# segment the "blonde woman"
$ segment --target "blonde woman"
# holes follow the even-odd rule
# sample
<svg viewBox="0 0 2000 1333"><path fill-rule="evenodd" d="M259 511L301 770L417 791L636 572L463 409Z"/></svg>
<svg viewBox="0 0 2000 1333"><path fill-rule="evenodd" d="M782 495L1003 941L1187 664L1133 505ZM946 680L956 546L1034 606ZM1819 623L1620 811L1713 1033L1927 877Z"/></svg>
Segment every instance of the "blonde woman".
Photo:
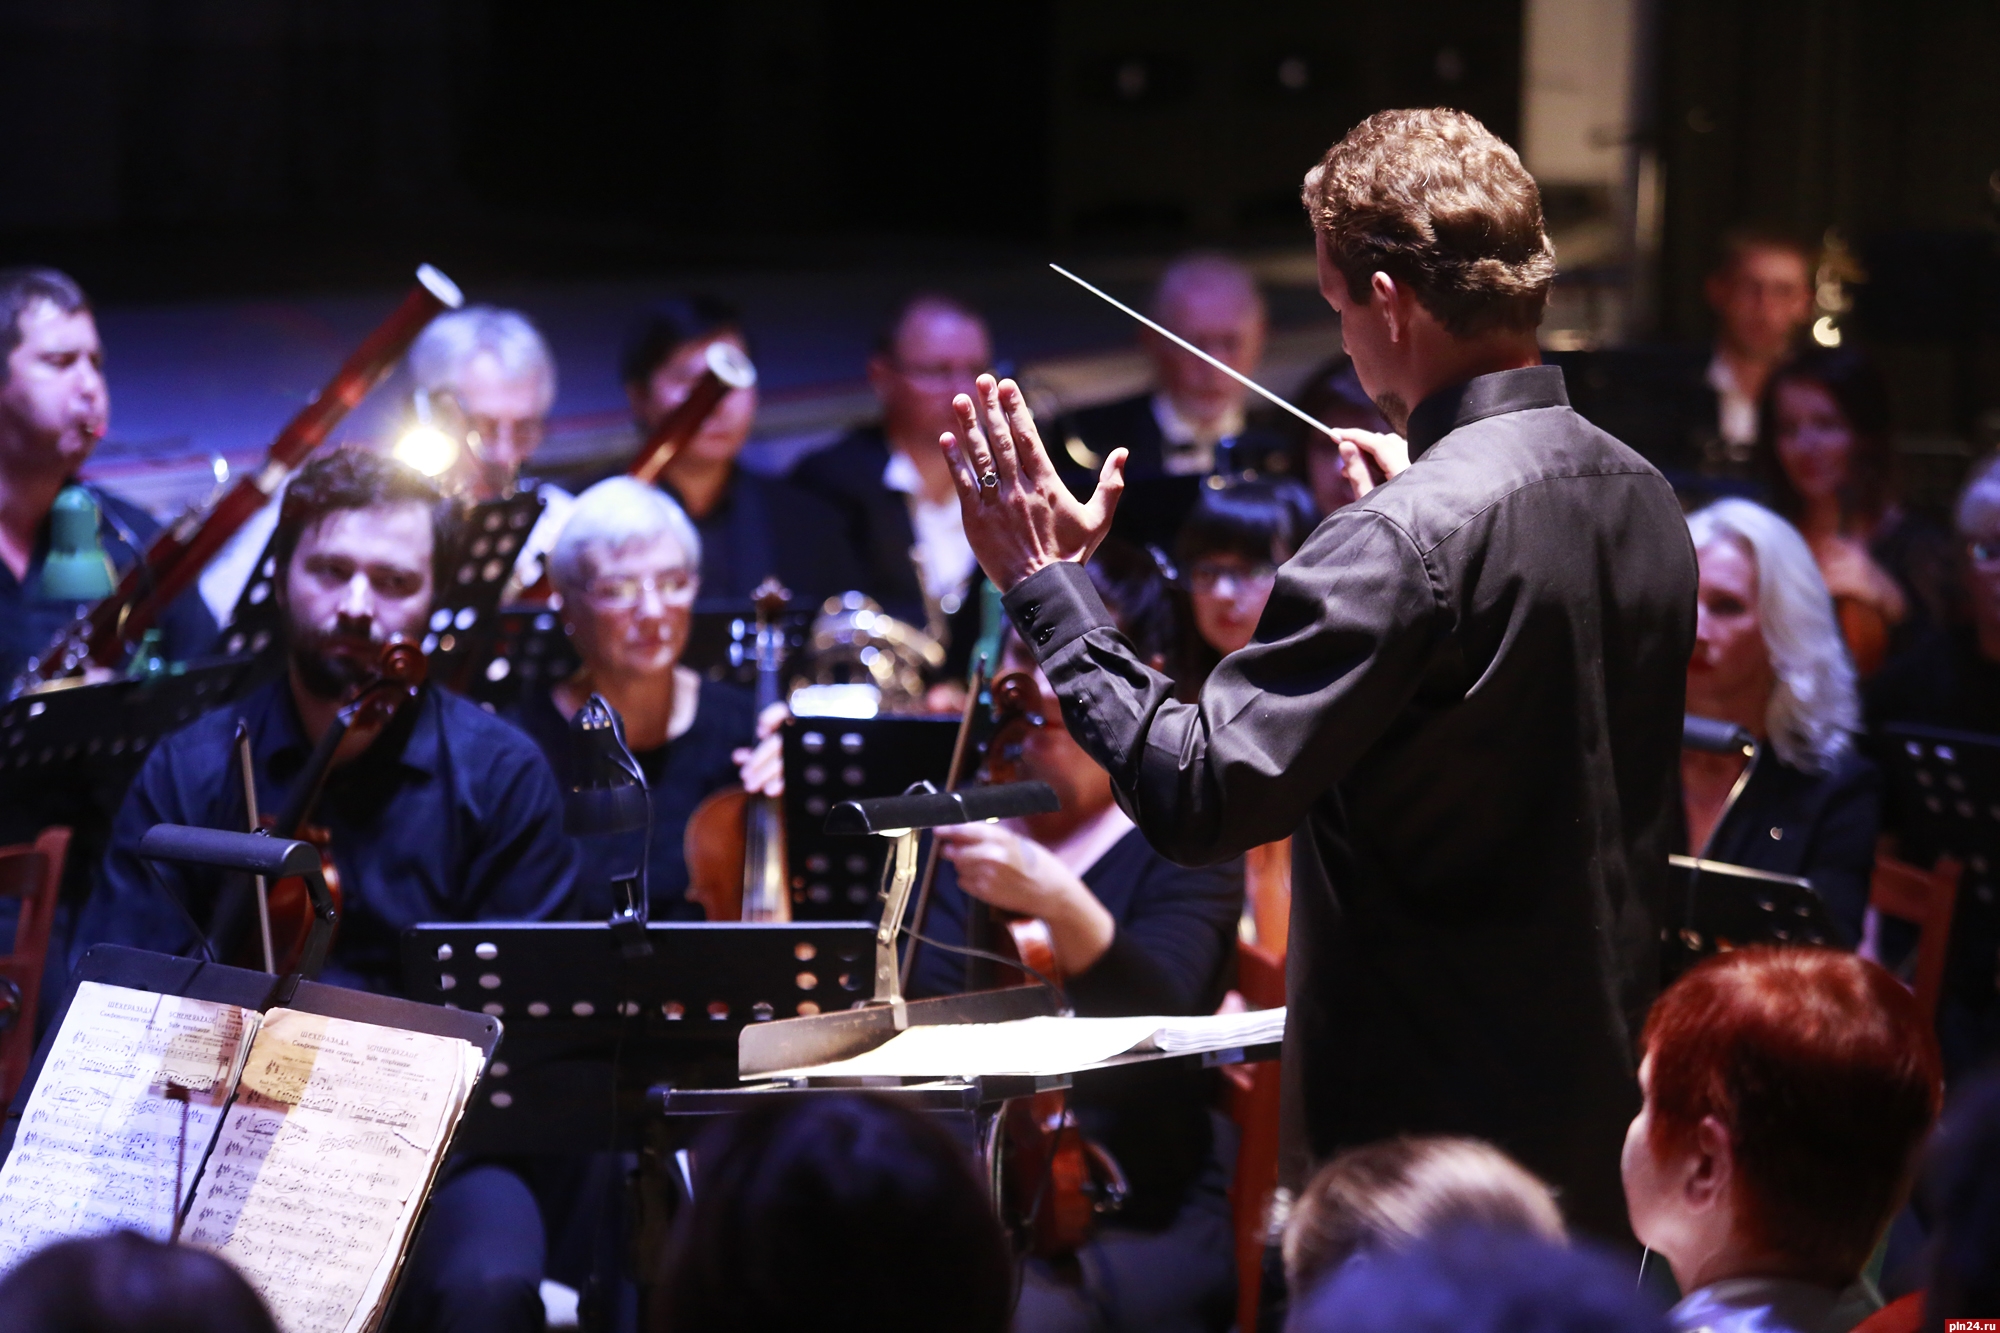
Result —
<svg viewBox="0 0 2000 1333"><path fill-rule="evenodd" d="M1802 535L1777 514L1746 500L1724 499L1689 517L1699 565L1697 632L1687 674L1687 712L1735 723L1757 737L1762 751L1739 797L1728 799L1747 763L1740 756L1683 752L1682 767L1687 853L1809 879L1852 944L1860 937L1879 818L1879 777L1852 742L1860 721L1854 672L1825 581Z"/></svg>

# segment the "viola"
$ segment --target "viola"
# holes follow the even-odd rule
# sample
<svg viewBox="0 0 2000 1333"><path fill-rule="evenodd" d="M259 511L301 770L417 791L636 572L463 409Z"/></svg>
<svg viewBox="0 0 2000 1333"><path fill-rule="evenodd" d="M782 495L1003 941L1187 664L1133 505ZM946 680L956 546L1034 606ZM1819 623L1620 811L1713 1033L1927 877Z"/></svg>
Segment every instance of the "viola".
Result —
<svg viewBox="0 0 2000 1333"><path fill-rule="evenodd" d="M690 875L689 898L701 904L710 921L787 921L791 919L782 801L734 787L709 795L690 816L684 836L684 852ZM775 578L768 578L755 590L757 687L756 708L758 717L781 698L784 633L781 617L791 597Z"/></svg>
<svg viewBox="0 0 2000 1333"><path fill-rule="evenodd" d="M1087 1240L1099 1214L1116 1210L1128 1189L1119 1165L1102 1146L1086 1138L1068 1105L1067 1091L1046 1091L1009 1102L1002 1113L1002 1130L1007 1142L1003 1176L1003 1214L1027 1229L1035 1253L1048 1258L1072 1253ZM996 680L992 688L993 727L980 777L990 783L1004 783L1035 776L1023 764L1027 740L1035 730L1047 725L1040 691L1031 675L1013 672ZM999 984L1021 984L1041 976L1059 987L1066 979L1057 961L1052 935L1045 920L999 910L969 897L968 936L991 951L1015 958L1022 966Z"/></svg>
<svg viewBox="0 0 2000 1333"><path fill-rule="evenodd" d="M418 645L396 635L384 644L374 672L354 689L316 745L282 810L258 820L274 837L307 841L319 849L323 875L337 911L344 905L340 879L331 851L329 830L310 821L342 741L356 732L372 738L388 725L404 704L415 698L427 677L428 661ZM270 969L280 975L296 970L315 917L304 880L289 876L270 885L265 897L270 935ZM263 964L261 941L252 941L231 960L247 967Z"/></svg>

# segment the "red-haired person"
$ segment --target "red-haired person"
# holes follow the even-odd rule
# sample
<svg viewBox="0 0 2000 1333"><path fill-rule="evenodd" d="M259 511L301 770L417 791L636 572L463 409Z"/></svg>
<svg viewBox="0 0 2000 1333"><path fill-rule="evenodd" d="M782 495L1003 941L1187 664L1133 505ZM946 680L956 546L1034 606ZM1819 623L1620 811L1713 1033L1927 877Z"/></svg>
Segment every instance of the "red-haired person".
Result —
<svg viewBox="0 0 2000 1333"><path fill-rule="evenodd" d="M1668 1314L1674 1329L1735 1333L1845 1333L1881 1303L1860 1273L1909 1186L1914 1156L1936 1118L1942 1094L1938 1047L1912 996L1885 970L1852 954L1826 949L1755 947L1717 956L1693 968L1656 1001L1643 1032L1640 1081L1645 1103L1628 1130L1621 1166L1634 1235L1668 1262L1684 1297Z"/></svg>

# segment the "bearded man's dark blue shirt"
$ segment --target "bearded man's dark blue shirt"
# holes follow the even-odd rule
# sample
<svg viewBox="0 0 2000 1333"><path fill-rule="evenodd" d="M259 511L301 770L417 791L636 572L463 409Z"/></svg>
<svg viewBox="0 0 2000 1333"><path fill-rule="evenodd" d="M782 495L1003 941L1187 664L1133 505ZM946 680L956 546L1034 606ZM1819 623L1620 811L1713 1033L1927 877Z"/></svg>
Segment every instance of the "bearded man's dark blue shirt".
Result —
<svg viewBox="0 0 2000 1333"><path fill-rule="evenodd" d="M321 980L373 991L399 990L398 938L405 927L422 922L561 919L570 914L574 845L564 834L556 779L527 736L457 695L427 686L359 757L332 771L311 822L326 826L344 897L342 920ZM301 777L310 749L286 679L279 678L162 741L149 756L117 816L110 847L78 927L75 952L101 941L183 954L197 949L190 924L167 895L177 895L205 933L233 914L232 939L215 942L219 958L255 930L225 872L154 862L151 874L135 848L148 827L163 822L229 829L245 828L245 805L232 737L238 717L249 724L260 811L280 810Z"/></svg>

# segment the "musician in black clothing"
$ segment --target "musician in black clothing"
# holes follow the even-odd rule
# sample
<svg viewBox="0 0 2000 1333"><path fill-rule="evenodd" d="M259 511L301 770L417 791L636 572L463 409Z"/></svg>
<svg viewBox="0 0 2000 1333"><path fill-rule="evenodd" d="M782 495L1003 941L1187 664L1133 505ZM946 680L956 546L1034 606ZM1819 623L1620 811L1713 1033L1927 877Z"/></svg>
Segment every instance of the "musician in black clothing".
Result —
<svg viewBox="0 0 2000 1333"><path fill-rule="evenodd" d="M597 692L619 713L626 741L646 778L653 814L651 833L581 838L576 907L584 919L605 919L611 911L610 881L645 856L651 916L657 920L701 920L701 907L685 898L690 877L683 849L688 818L708 795L738 782L767 795L782 795L782 768L776 731L785 716L783 704L774 706L762 729L766 740L753 754L759 729L751 694L737 686L704 678L679 662L700 588L702 543L685 514L668 497L633 478L611 478L580 494L549 559L566 631L584 663L572 678L524 694L509 718L536 740L565 790L570 785L573 756L568 721Z"/></svg>
<svg viewBox="0 0 2000 1333"><path fill-rule="evenodd" d="M1689 518L1699 569L1696 643L1687 668L1687 711L1736 724L1758 739L1762 751L1740 792L1735 791L1747 763L1740 755L1683 751L1682 772L1686 829L1679 852L1808 879L1826 904L1847 948L1860 943L1874 859L1881 797L1879 774L1854 743L1860 723L1854 671L1834 616L1832 600L1803 537L1778 515L1746 500L1725 498Z"/></svg>
<svg viewBox="0 0 2000 1333"><path fill-rule="evenodd" d="M754 588L774 574L793 595L795 605L810 607L859 585L862 579L843 539L840 516L826 501L785 482L742 468L738 459L753 427L758 404L756 385L730 390L696 435L665 468L659 483L693 522L701 544L699 574L702 604L726 611L747 612ZM703 372L709 346L723 341L748 354L749 346L738 311L715 297L696 295L659 303L644 314L628 336L619 367L636 426L644 437L689 396Z"/></svg>
<svg viewBox="0 0 2000 1333"><path fill-rule="evenodd" d="M1056 424L1057 464L1078 494L1087 498L1103 460L1115 449L1126 449L1126 492L1114 521L1114 533L1130 541L1169 548L1206 477L1283 472L1291 467L1290 442L1284 434L1246 419L1247 389L1149 329L1141 329L1139 342L1155 374L1152 391L1077 412ZM1162 276L1153 295L1150 314L1162 324L1235 369L1254 378L1267 340L1267 309L1254 278L1242 265L1220 254L1196 253L1177 259Z"/></svg>
<svg viewBox="0 0 2000 1333"><path fill-rule="evenodd" d="M950 477L936 440L952 423L951 401L993 364L992 346L983 317L962 302L940 293L922 293L907 300L880 337L868 364L868 379L882 405L881 422L856 428L828 447L803 457L790 475L795 484L831 502L840 511L848 549L862 572L858 587L895 618L928 631L944 643L948 655L942 678L963 678L978 631L977 562L965 540Z"/></svg>
<svg viewBox="0 0 2000 1333"><path fill-rule="evenodd" d="M1059 696L1069 729L1112 776L1119 801L1155 847L1179 863L1210 863L1293 834L1293 898L1285 1066L1291 1135L1284 1172L1296 1184L1309 1157L1401 1132L1483 1136L1559 1187L1571 1221L1604 1236L1625 1235L1619 1149L1638 1102L1633 1043L1659 979L1659 916L1674 825L1686 663L1694 631L1695 560L1678 503L1656 469L1569 410L1560 370L1540 365L1535 332L1555 270L1535 183L1509 147L1463 112L1383 111L1356 126L1306 178L1322 282L1363 385L1406 438L1344 434L1392 478L1379 487L1357 466L1358 501L1327 518L1278 574L1254 642L1223 660L1190 705L1124 641L1079 564L1109 528L1123 458L1113 454L1091 503L1079 505L1056 477L1018 387L982 379L980 401L957 400L961 426L947 442L970 540Z"/></svg>
<svg viewBox="0 0 2000 1333"><path fill-rule="evenodd" d="M232 735L239 717L250 725L254 782L261 811L278 812L301 781L307 758L351 687L368 676L389 636L422 634L435 586L434 560L451 513L429 482L402 465L351 447L314 459L288 485L278 528L278 593L290 636L287 674L158 743L126 796L96 888L79 925L79 949L102 940L190 954L197 946L190 924L212 934L218 955L255 954L256 911L240 878L198 868L144 863L136 844L156 822L242 830L248 818ZM343 887L342 919L321 980L368 990L397 989L399 933L420 921L550 920L568 915L573 862L554 779L527 737L458 696L429 684L377 730L349 730L310 821L324 826ZM461 1164L437 1190L398 1310L397 1330L540 1330L543 1229L535 1201L518 1175L495 1164Z"/></svg>
<svg viewBox="0 0 2000 1333"><path fill-rule="evenodd" d="M1045 920L1070 1001L1083 1016L1213 1013L1231 981L1243 886L1240 861L1193 869L1176 866L1156 852L1113 800L1110 776L1064 731L1058 703L1025 647L1010 634L1000 670L1027 672L1041 688L1041 724L1021 742L1021 776L1049 781L1063 803L1059 812L996 825L974 824L939 830L945 850L924 935L944 943L964 943L974 901ZM1210 1108L1214 1087L1203 1072L1122 1071L1078 1078L1070 1099L1083 1133L1116 1159L1132 1189L1123 1208L1102 1222L1071 1263L1028 1260L1015 1327L1025 1330L1221 1330L1231 1323L1234 1280L1228 1197L1234 1134ZM1089 577L1136 651L1158 666L1171 644L1165 586L1149 562L1137 554L1110 569L1101 558L1088 567ZM921 945L911 991L920 995L955 993L967 987L968 959Z"/></svg>

